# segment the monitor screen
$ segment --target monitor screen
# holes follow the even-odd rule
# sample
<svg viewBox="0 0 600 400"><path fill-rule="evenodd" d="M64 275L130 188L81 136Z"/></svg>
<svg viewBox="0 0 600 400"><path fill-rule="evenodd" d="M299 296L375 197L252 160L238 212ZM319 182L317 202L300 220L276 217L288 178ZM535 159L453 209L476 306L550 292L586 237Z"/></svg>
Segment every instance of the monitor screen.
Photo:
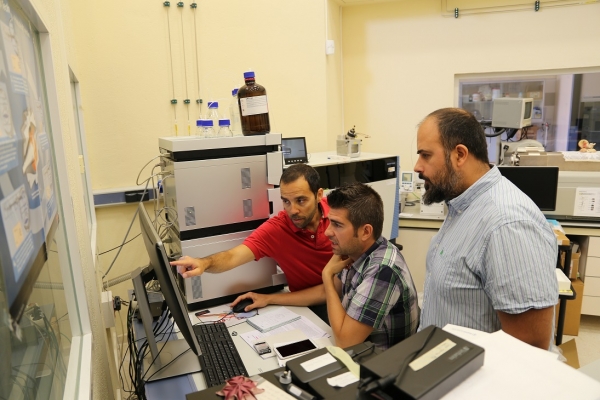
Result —
<svg viewBox="0 0 600 400"><path fill-rule="evenodd" d="M189 312L180 290L177 284L173 268L169 263L164 246L143 204L139 203L138 209L141 232L150 261L150 266L154 271L166 303L177 326L192 350L195 354L200 355L200 348L192 327L189 317Z"/></svg>
<svg viewBox="0 0 600 400"><path fill-rule="evenodd" d="M502 175L510 181L529 197L539 207L541 211L554 211L556 207L559 167L537 166L499 166L498 168Z"/></svg>
<svg viewBox="0 0 600 400"><path fill-rule="evenodd" d="M308 163L305 139L304 137L295 137L293 138L282 138L282 144L281 146L284 159L286 165L301 163Z"/></svg>

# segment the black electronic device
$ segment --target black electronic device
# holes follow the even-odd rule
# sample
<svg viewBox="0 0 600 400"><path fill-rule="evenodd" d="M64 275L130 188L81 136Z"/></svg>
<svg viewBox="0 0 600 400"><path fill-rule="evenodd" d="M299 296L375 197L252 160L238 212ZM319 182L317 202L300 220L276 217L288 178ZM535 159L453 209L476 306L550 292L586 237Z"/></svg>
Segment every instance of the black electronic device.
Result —
<svg viewBox="0 0 600 400"><path fill-rule="evenodd" d="M253 300L251 299L243 299L234 306L233 305L232 311L235 313L240 313L245 312L245 308L250 305L253 304Z"/></svg>
<svg viewBox="0 0 600 400"><path fill-rule="evenodd" d="M313 387L313 383L324 377L331 377L347 371L343 363L336 359L336 361L323 366L309 372L301 365L305 362L324 355L329 352L325 347L286 362L286 368L292 373L293 382L304 390L315 391L320 394L323 398L331 398L321 394L322 389L320 383ZM370 342L364 342L344 349L347 353L353 357L355 361L360 363L381 352ZM357 384L353 385L352 393L355 393ZM329 386L326 382L323 384Z"/></svg>
<svg viewBox="0 0 600 400"><path fill-rule="evenodd" d="M498 166L499 172L530 198L538 206L541 211L554 211L556 208L559 167L549 166Z"/></svg>
<svg viewBox="0 0 600 400"><path fill-rule="evenodd" d="M234 344L230 334L224 322L194 325L194 331L197 337L201 350L200 362L207 386L211 387L224 384L226 380L236 376L242 375L248 377L248 373Z"/></svg>
<svg viewBox="0 0 600 400"><path fill-rule="evenodd" d="M374 394L377 398L410 399L439 399L475 372L484 364L484 349L476 345L434 326L430 326L411 336L377 356L361 364L360 368L361 388L358 394L360 399L372 399Z"/></svg>
<svg viewBox="0 0 600 400"><path fill-rule="evenodd" d="M285 165L289 165L301 163L308 163L307 151L306 146L306 142L304 137L294 137L290 138L281 138L281 148L283 155Z"/></svg>
<svg viewBox="0 0 600 400"><path fill-rule="evenodd" d="M280 359L285 359L294 356L299 355L310 352L318 348L312 340L308 339L303 340L294 342L274 347L275 352Z"/></svg>
<svg viewBox="0 0 600 400"><path fill-rule="evenodd" d="M149 266L143 271L138 269L132 273L135 294L151 354L144 360L150 364L144 374L147 381L152 381L200 371L200 365L198 357L201 353L200 347L188 316L188 310L180 289L177 285L175 276L169 262L162 242L143 204L138 205L138 215L143 239L150 261ZM159 281L162 295L171 314L184 339L168 341L160 344L160 352L152 328L153 319L150 308L145 283L154 275Z"/></svg>

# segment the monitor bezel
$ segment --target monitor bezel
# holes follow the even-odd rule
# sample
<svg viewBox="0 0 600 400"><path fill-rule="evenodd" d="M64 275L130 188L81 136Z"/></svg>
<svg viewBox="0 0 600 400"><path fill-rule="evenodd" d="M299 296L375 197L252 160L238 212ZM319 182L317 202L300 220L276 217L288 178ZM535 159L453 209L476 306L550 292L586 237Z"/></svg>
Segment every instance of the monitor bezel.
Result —
<svg viewBox="0 0 600 400"><path fill-rule="evenodd" d="M304 148L305 156L301 158L297 161L290 162L289 159L284 156L286 155L282 152L285 165L290 165L302 163L308 163L308 154L306 144L306 138L304 137L287 137L281 139L281 144L282 148L284 146L286 141L302 140L303 148Z"/></svg>

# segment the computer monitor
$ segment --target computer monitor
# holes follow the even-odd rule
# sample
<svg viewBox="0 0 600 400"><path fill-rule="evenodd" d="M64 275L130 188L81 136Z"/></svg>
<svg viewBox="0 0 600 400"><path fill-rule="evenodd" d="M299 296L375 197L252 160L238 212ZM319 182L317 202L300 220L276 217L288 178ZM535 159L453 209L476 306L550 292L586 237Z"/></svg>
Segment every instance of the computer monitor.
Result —
<svg viewBox="0 0 600 400"><path fill-rule="evenodd" d="M549 166L499 166L498 168L502 175L510 181L529 197L538 206L541 211L554 211L556 207L559 167Z"/></svg>
<svg viewBox="0 0 600 400"><path fill-rule="evenodd" d="M173 269L169 263L163 244L143 204L141 202L138 207L138 214L142 235L150 261L148 268L143 271L138 269L132 273L132 277L136 298L151 354L145 359L151 363L144 375L147 382L200 371L200 366L198 357L201 353L200 347L194 332L189 318L187 306L176 280ZM153 319L150 311L144 279L144 274L154 273L158 281L168 309L172 316L184 339L176 340L170 340L160 345L161 349L159 350L152 329L152 323Z"/></svg>
<svg viewBox="0 0 600 400"><path fill-rule="evenodd" d="M284 159L285 165L289 165L301 163L308 163L306 144L304 137L294 137L290 138L282 138L281 141L282 142L281 146Z"/></svg>

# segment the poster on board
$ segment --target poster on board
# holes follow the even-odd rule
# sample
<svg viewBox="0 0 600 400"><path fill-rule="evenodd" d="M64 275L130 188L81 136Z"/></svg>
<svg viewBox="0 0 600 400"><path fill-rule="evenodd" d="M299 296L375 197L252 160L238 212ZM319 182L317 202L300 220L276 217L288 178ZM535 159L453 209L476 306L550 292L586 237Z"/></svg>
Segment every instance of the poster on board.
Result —
<svg viewBox="0 0 600 400"><path fill-rule="evenodd" d="M41 268L40 261L45 261L45 244L47 236L57 219L57 207L55 191L52 152L48 129L47 101L42 75L41 60L37 33L23 15L11 9L7 0L2 0L0 13L0 272L3 277L4 290L12 314L22 312L24 305L14 303L25 303Z"/></svg>

